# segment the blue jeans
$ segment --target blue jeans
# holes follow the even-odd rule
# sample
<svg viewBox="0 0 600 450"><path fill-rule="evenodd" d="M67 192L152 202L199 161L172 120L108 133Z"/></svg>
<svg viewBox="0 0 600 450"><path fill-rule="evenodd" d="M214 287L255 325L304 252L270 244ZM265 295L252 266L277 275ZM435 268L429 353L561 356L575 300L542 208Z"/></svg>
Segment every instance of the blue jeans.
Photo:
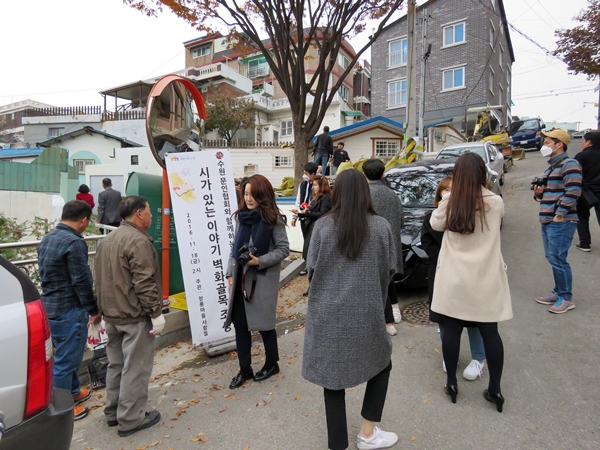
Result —
<svg viewBox="0 0 600 450"><path fill-rule="evenodd" d="M317 153L314 161L317 165L321 165L322 167L322 173L325 174L329 158L328 154L321 153Z"/></svg>
<svg viewBox="0 0 600 450"><path fill-rule="evenodd" d="M83 358L87 336L87 325L90 317L84 308L76 308L54 319L49 319L53 346L55 348L53 373L54 377L54 387L66 389L70 391L73 396L79 395L80 387L80 382L77 373Z"/></svg>
<svg viewBox="0 0 600 450"><path fill-rule="evenodd" d="M570 221L563 222L550 222L542 225L541 229L545 255L552 268L555 285L553 289L554 293L566 300L571 300L572 296L572 273L571 268L567 260L568 252L573 240L574 235L578 223Z"/></svg>
<svg viewBox="0 0 600 450"><path fill-rule="evenodd" d="M336 175L337 173L337 171L339 167L339 165L335 166L336 165L332 165L332 168L331 175Z"/></svg>
<svg viewBox="0 0 600 450"><path fill-rule="evenodd" d="M474 327L467 327L467 329L472 359L476 360L481 361L486 359L484 344L481 334L478 328ZM442 324L439 325L440 337L442 339L444 328Z"/></svg>

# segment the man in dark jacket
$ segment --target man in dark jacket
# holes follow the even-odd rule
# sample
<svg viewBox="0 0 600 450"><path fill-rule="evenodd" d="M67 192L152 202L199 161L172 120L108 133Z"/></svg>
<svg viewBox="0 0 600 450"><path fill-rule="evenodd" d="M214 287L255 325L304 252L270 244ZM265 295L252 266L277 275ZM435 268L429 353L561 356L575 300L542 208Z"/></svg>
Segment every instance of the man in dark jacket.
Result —
<svg viewBox="0 0 600 450"><path fill-rule="evenodd" d="M599 225L600 223L600 202L596 201L600 198L600 131L592 131L587 133L583 136L582 151L574 156L574 159L578 161L582 168L582 194L578 200L577 207L578 219L577 230L579 237L579 242L575 247L585 252L591 251L591 238L589 226L590 210L593 206Z"/></svg>
<svg viewBox="0 0 600 450"><path fill-rule="evenodd" d="M295 227L298 220L298 210L302 209L302 203L310 204L312 197L312 185L317 175L318 167L316 163L312 163L308 162L304 167L303 181L300 185L297 193L294 208L292 209L293 215L291 225ZM306 275L307 273L306 269L303 269L300 273L300 275Z"/></svg>
<svg viewBox="0 0 600 450"><path fill-rule="evenodd" d="M401 232L404 221L403 207L401 201L394 191L387 186L382 180L385 169L384 163L380 159L373 158L366 161L363 165L363 172L369 182L369 186L373 202L376 212L390 223L396 249L396 274L403 274L403 260L401 238ZM392 280L388 288L388 301L386 305L385 312L387 330L390 335L394 335L397 333L393 323L399 323L401 320L401 315L398 304L394 281Z"/></svg>
<svg viewBox="0 0 600 450"><path fill-rule="evenodd" d="M93 291L93 278L88 263L88 247L81 234L89 225L92 212L90 205L83 201L75 200L66 203L63 208L61 221L54 230L44 236L38 250L38 257L43 294L42 299L49 319L53 346L55 350L53 375L54 386L69 390L73 396L75 420L80 420L88 414L88 408L79 405L91 397L90 390L80 389L80 381L77 374L82 361L86 343L88 322L99 323L101 318Z"/></svg>
<svg viewBox="0 0 600 450"><path fill-rule="evenodd" d="M333 151L332 171L332 175L336 175L339 166L342 162L351 161L348 152L344 148L344 143L340 141L337 145L337 149Z"/></svg>
<svg viewBox="0 0 600 450"><path fill-rule="evenodd" d="M103 178L102 183L104 190L98 196L98 223L118 227L121 222L121 217L119 213L119 205L121 201L121 193L118 191L112 188L112 182L110 178Z"/></svg>
<svg viewBox="0 0 600 450"><path fill-rule="evenodd" d="M317 137L312 155L316 158L314 161L317 166L322 165L323 175L325 175L327 166L333 155L333 141L329 133L329 127L325 126L323 129L323 133Z"/></svg>
<svg viewBox="0 0 600 450"><path fill-rule="evenodd" d="M162 286L157 253L152 243L153 239L145 232L150 228L152 216L149 205L145 198L137 196L129 196L120 203L120 214L124 220L119 228L102 240L98 247L95 264L96 276L96 290L99 306L104 318L108 337L107 354L109 362L106 379L106 406L104 411L108 426L118 426L118 436L124 437L157 424L161 417L158 411L145 412L148 400L148 385L153 365L155 335L160 334L166 322L162 314Z"/></svg>

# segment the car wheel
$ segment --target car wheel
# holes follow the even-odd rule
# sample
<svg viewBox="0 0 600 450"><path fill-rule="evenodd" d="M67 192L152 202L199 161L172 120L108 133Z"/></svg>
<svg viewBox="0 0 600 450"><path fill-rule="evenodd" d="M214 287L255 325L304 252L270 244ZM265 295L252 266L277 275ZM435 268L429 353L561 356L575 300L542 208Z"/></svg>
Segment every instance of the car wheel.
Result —
<svg viewBox="0 0 600 450"><path fill-rule="evenodd" d="M541 149L542 145L543 144L539 143L537 145L536 143L535 149L539 151Z"/></svg>
<svg viewBox="0 0 600 450"><path fill-rule="evenodd" d="M507 166L506 168L506 164L504 164L503 167L503 173L507 173L508 171Z"/></svg>
<svg viewBox="0 0 600 450"><path fill-rule="evenodd" d="M500 176L499 181L499 185L502 186L504 185L504 170L503 170L501 175Z"/></svg>

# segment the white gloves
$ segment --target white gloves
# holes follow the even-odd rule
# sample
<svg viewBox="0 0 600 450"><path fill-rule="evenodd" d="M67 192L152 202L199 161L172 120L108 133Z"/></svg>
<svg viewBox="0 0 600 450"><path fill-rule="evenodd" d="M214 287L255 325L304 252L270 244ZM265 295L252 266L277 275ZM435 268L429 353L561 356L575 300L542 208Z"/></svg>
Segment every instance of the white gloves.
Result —
<svg viewBox="0 0 600 450"><path fill-rule="evenodd" d="M162 331L164 327L166 322L164 317L162 314L155 318L151 318L151 320L153 327L151 331L150 330L150 334L154 336L159 335Z"/></svg>

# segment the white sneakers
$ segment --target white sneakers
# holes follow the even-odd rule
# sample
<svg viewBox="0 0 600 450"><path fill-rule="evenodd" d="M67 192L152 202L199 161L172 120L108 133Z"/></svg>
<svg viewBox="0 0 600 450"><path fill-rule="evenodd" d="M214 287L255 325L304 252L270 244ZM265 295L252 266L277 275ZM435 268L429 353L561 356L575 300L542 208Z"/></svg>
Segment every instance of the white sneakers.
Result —
<svg viewBox="0 0 600 450"><path fill-rule="evenodd" d="M401 313L398 304L396 304L392 305L392 306L394 321L394 323L400 323L402 319Z"/></svg>
<svg viewBox="0 0 600 450"><path fill-rule="evenodd" d="M467 366L463 372L463 378L470 381L476 380L476 379L481 377L484 367L484 363L477 360L472 360L468 366Z"/></svg>
<svg viewBox="0 0 600 450"><path fill-rule="evenodd" d="M357 449L362 450L386 449L394 446L398 441L398 437L396 433L390 432L386 432L375 426L373 433L371 437L367 439L363 438L359 435L357 437Z"/></svg>
<svg viewBox="0 0 600 450"><path fill-rule="evenodd" d="M387 333L391 336L393 336L397 335L397 331L395 327L392 325L387 325L386 323L386 329Z"/></svg>

